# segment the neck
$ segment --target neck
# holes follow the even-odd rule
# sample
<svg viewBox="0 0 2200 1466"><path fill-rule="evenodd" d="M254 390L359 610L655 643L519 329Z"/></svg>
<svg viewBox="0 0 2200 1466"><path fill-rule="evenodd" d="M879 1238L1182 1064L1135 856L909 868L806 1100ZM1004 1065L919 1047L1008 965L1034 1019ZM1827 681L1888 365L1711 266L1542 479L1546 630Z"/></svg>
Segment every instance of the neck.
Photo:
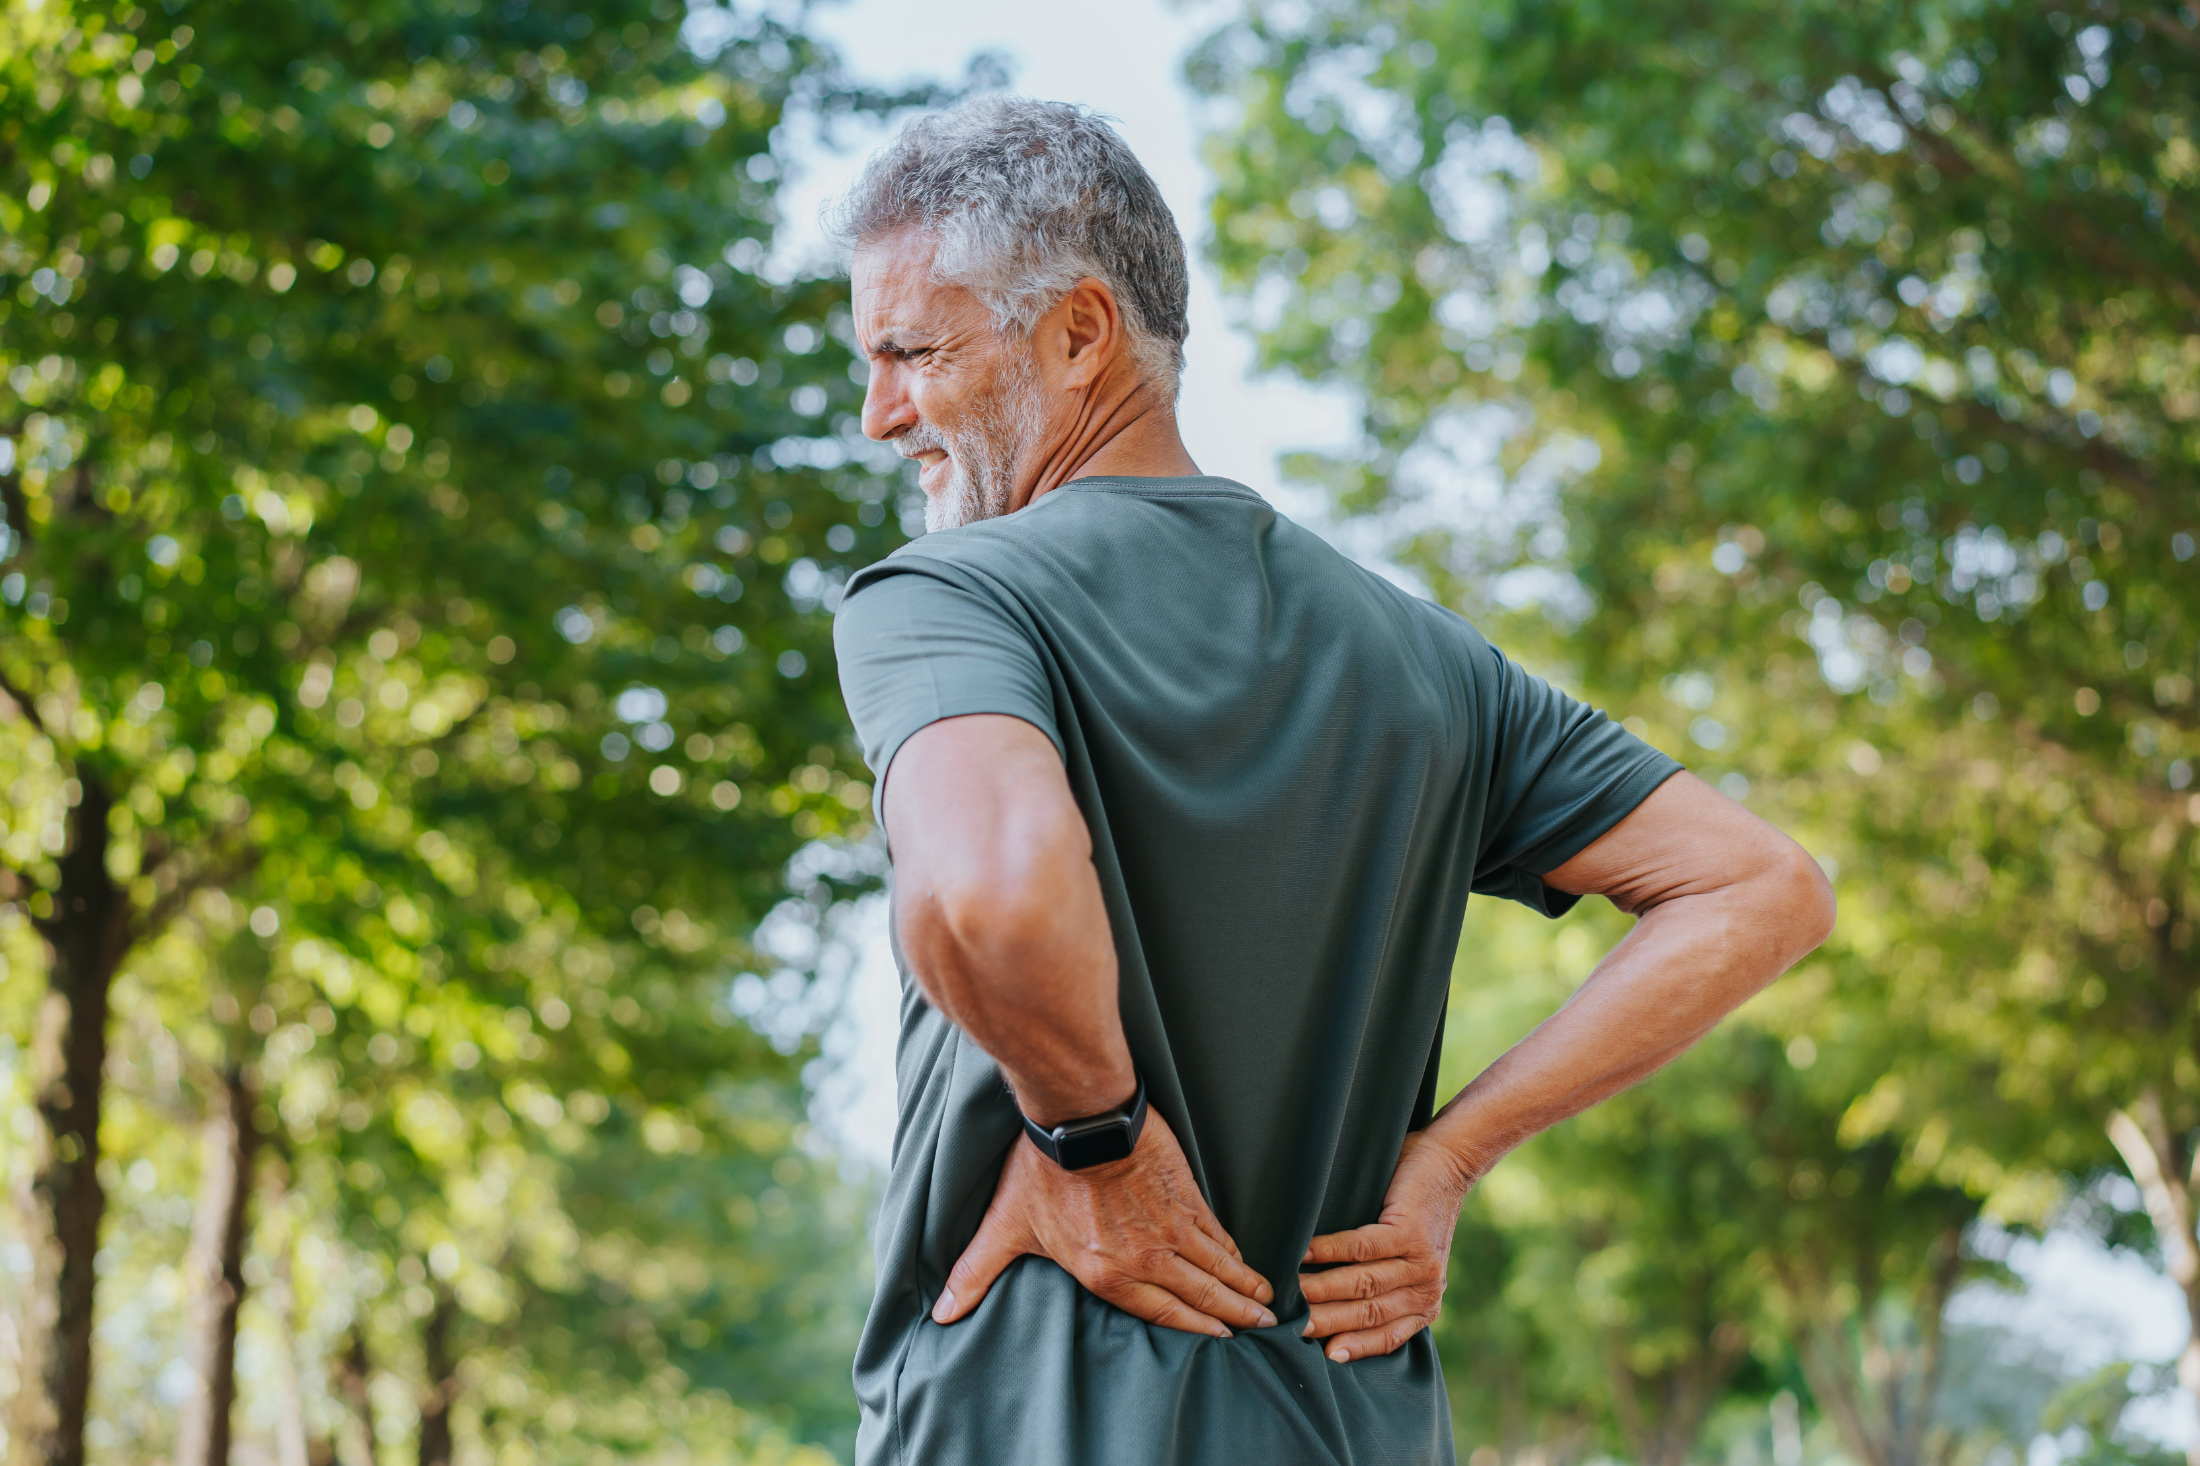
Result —
<svg viewBox="0 0 2200 1466"><path fill-rule="evenodd" d="M1088 396L1037 463L1030 490L1013 505L1017 509L1067 482L1086 477L1169 477L1198 475L1199 469L1182 442L1172 406L1144 383L1133 383L1128 390Z"/></svg>

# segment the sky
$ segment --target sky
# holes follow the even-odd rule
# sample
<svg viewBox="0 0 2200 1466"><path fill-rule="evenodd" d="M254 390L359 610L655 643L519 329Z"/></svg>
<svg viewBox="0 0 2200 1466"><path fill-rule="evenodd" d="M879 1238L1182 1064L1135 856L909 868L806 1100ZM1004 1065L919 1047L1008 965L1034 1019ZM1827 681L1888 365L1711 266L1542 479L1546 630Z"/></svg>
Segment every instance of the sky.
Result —
<svg viewBox="0 0 2200 1466"><path fill-rule="evenodd" d="M827 0L812 13L812 32L837 48L855 75L874 81L961 77L974 52L1005 55L1017 92L1090 105L1108 114L1149 169L1185 232L1191 255L1190 331L1180 415L1184 440L1203 471L1240 480L1314 528L1326 518L1313 494L1282 481L1276 463L1284 451L1337 444L1355 430L1352 406L1345 394L1254 375L1251 338L1228 325L1213 272L1200 260L1209 184L1199 153L1198 106L1181 79L1183 58L1222 14L1213 4L1170 5L1160 0L1117 0L1104 12L1051 0ZM1954 1312L1967 1323L1993 1323L2054 1344L2087 1368L2112 1359L2170 1359L2188 1332L2176 1286L2128 1254L2110 1254L2086 1238L2059 1232L2037 1243L2019 1242L2008 1257L2026 1292L1969 1289ZM849 983L842 1018L826 1038L829 1075L819 1087L818 1116L845 1156L885 1169L894 1128L893 1055L900 987L887 942L885 897L873 896L846 913L835 936ZM888 134L849 129L837 154L794 139L774 264L791 274L826 257L818 209L852 181L866 154ZM2200 1437L2200 1423L2183 1396L2156 1401L2146 1421L2126 1420L2174 1447Z"/></svg>

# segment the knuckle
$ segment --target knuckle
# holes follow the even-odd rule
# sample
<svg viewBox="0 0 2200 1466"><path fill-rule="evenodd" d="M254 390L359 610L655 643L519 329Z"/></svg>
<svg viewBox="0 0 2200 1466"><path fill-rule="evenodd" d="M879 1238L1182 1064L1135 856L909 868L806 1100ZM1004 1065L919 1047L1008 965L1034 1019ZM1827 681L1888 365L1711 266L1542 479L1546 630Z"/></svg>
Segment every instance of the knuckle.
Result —
<svg viewBox="0 0 2200 1466"><path fill-rule="evenodd" d="M1129 1267L1138 1277L1149 1278L1161 1276L1165 1271L1169 1262L1179 1255L1167 1246L1149 1247L1138 1248L1129 1258Z"/></svg>

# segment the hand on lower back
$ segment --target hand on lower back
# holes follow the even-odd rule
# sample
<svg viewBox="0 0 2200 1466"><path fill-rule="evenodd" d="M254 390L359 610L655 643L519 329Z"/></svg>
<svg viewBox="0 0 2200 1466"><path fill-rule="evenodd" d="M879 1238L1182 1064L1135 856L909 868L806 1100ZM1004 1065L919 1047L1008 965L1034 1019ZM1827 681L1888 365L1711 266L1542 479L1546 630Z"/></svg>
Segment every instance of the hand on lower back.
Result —
<svg viewBox="0 0 2200 1466"><path fill-rule="evenodd" d="M1314 1238L1303 1261L1309 1264L1336 1264L1321 1272L1301 1273L1300 1285L1312 1308L1304 1336L1331 1340L1325 1352L1337 1362L1390 1353L1435 1320L1445 1287L1449 1247L1467 1184L1451 1157L1419 1132L1408 1136L1376 1224Z"/></svg>
<svg viewBox="0 0 2200 1466"><path fill-rule="evenodd" d="M1064 1171L1020 1135L1006 1162L995 1194L972 1242L955 1265L932 1315L936 1323L952 1323L974 1310L1009 1263L1026 1254L1050 1258L1102 1299L1152 1324L1228 1338L1231 1327L1273 1327L1273 1288L1242 1261L1236 1246L1205 1203L1175 1135L1158 1111L1150 1110L1137 1146L1130 1158L1080 1171Z"/></svg>

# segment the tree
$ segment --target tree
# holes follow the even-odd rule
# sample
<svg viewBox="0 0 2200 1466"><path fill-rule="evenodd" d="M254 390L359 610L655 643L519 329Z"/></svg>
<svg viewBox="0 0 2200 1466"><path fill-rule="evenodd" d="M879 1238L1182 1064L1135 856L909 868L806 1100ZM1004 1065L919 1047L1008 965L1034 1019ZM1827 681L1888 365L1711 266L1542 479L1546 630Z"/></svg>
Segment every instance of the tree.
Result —
<svg viewBox="0 0 2200 1466"><path fill-rule="evenodd" d="M180 1423L176 1458L180 1466L223 1466L230 1458L232 1411L236 1388L235 1359L239 1314L247 1284L243 1274L250 1200L261 1136L256 1114L259 1104L257 1077L233 1047L216 1076L216 1107L206 1132L200 1197L196 1208L190 1258L197 1316L192 1320L189 1344L196 1378Z"/></svg>
<svg viewBox="0 0 2200 1466"><path fill-rule="evenodd" d="M1431 587L1612 704L1686 733L1703 769L1766 808L1806 811L1844 872L1837 1012L1878 1015L1903 1038L1853 1095L1842 1138L1897 1144L1904 1170L1965 1191L2008 1220L2042 1219L2066 1176L2110 1160L2110 1132L2180 1238L2190 1233L2168 1178L2186 1176L2200 1100L2193 1087L2192 865L2195 635L2193 506L2176 491L2200 453L2200 237L2193 231L2200 26L2189 6L1734 6L1638 9L1367 2L1252 9L1194 59L1194 79L1238 108L1218 139L1214 256L1239 286L1270 363L1355 387L1367 406L1362 444L1303 464ZM1847 1422L1849 1449L1880 1460L1886 1438Z"/></svg>
<svg viewBox="0 0 2200 1466"><path fill-rule="evenodd" d="M489 1129L528 1069L595 1076L608 1115L672 1113L725 1072L788 1088L793 1062L717 1025L649 1045L630 1038L722 1007L727 955L784 894L780 869L803 842L857 826L864 803L828 670L824 619L846 565L885 547L883 485L848 467L846 318L831 284L757 279L772 220L770 134L787 108L871 106L803 36L771 21L665 3L192 8L50 3L14 6L0 32L0 146L23 189L0 201L0 602L0 756L12 779L2 896L26 907L48 950L33 1062L40 1139L31 1174L34 1271L9 1450L20 1460L79 1462L92 1367L93 1261L104 1215L102 1082L117 978L158 991L176 965L149 960L163 933L265 944L272 981L238 1010L310 1085L266 1092L252 1113L346 1177L345 1155L379 1132L430 1153L399 1107L446 1082Z"/></svg>
<svg viewBox="0 0 2200 1466"><path fill-rule="evenodd" d="M1940 1375L1939 1303L1982 1264L1957 1246L1978 1199L1902 1166L1899 1147L1880 1137L1859 1141L1842 1133L1861 1076L1877 1076L1896 1033L1824 1020L1836 977L1821 960L1758 999L1666 1072L1523 1147L1480 1186L1477 1218L1487 1233L1454 1251L1459 1271L1481 1273L1494 1252L1502 1271L1448 1302L1438 1338L1454 1368L1462 1448L1491 1444L1513 1460L1535 1446L1577 1456L1596 1438L1544 1428L1540 1442L1516 1423L1537 1413L1558 1422L1586 1420L1632 1461L1692 1460L1717 1409L1740 1394L1763 1400L1796 1375L1807 1381L1829 1411L1846 1408L1881 1460L1922 1460L1934 1421L1914 1405ZM1470 910L1447 1029L1446 1078L1464 1081L1561 1002L1625 926L1613 912L1584 913L1557 927L1521 912ZM1464 1364L1483 1339L1509 1341L1507 1369ZM1924 1297L1922 1335L1899 1303ZM1537 1380L1516 1377L1522 1359L1541 1359Z"/></svg>

